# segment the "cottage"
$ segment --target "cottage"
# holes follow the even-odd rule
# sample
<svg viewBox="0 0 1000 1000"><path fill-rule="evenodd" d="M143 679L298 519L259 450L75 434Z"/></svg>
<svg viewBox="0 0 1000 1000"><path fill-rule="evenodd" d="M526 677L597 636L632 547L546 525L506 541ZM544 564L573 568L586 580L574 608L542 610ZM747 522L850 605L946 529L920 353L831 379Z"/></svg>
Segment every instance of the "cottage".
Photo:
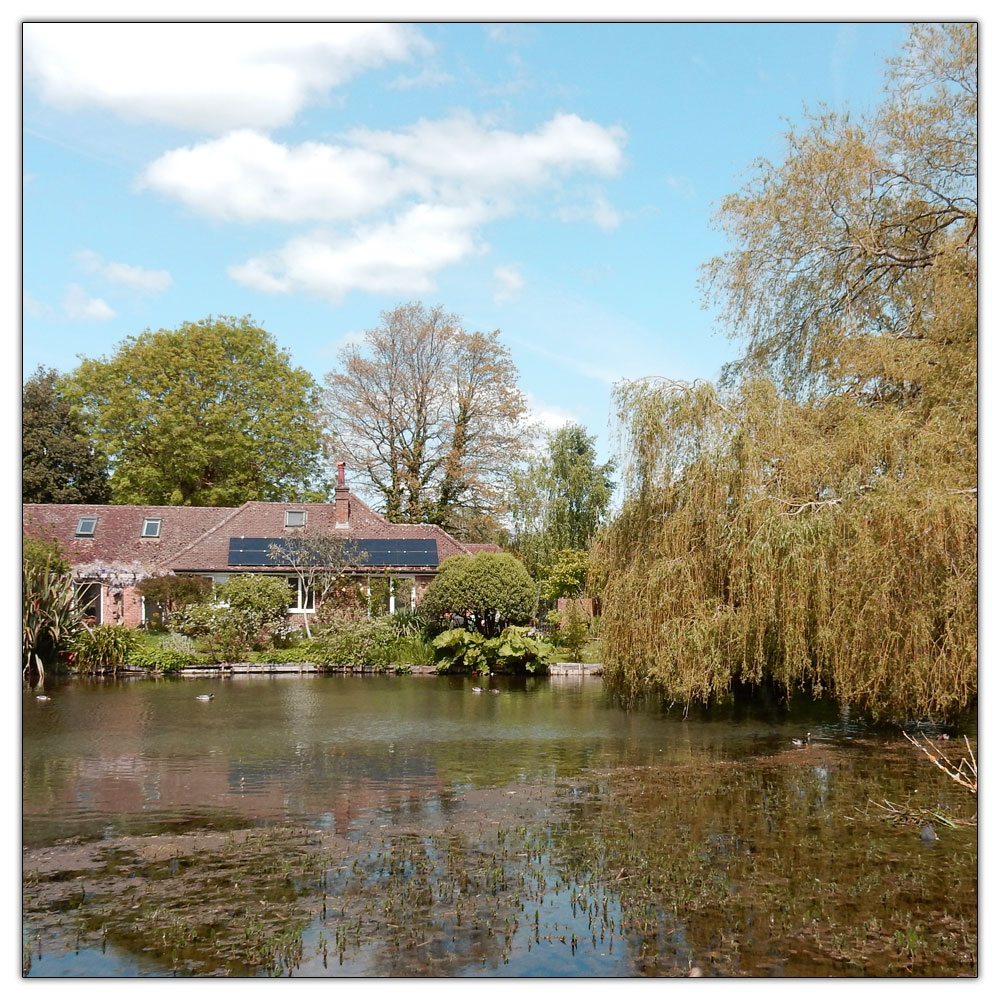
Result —
<svg viewBox="0 0 1000 1000"><path fill-rule="evenodd" d="M23 530L31 536L58 541L70 561L77 586L77 601L96 622L137 626L153 619L160 609L147 606L137 588L143 578L166 573L203 575L220 584L238 573L268 573L286 578L290 588L290 616L299 620L315 611L312 595L304 592L293 566L278 564L273 553L283 540L310 530L346 539L358 555L350 575L369 586L375 577L390 578L389 610L413 606L443 560L455 554L472 554L484 546L463 545L437 525L391 523L354 495L346 485L341 462L333 503L292 503L249 501L236 508L66 504L26 504L23 508Z"/></svg>

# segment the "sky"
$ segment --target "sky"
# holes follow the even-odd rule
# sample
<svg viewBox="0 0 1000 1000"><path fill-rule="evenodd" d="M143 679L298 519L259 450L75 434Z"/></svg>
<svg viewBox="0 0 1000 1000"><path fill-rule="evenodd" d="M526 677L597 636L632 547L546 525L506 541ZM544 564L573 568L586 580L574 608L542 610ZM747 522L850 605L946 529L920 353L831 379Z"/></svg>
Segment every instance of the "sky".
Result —
<svg viewBox="0 0 1000 1000"><path fill-rule="evenodd" d="M22 359L25 378L40 364L68 373L85 357L108 356L126 336L219 315L250 316L319 381L337 364L338 351L378 324L381 311L415 299L460 315L466 330L496 331L513 356L533 415L546 429L574 420L596 435L602 460L612 455L611 390L615 381L658 375L685 380L712 379L741 346L718 333L698 287L699 267L726 246L712 219L720 198L739 189L756 157L781 158L783 130L822 103L860 115L879 101L886 58L897 53L907 31L903 23L176 23L28 22L23 25Z"/></svg>

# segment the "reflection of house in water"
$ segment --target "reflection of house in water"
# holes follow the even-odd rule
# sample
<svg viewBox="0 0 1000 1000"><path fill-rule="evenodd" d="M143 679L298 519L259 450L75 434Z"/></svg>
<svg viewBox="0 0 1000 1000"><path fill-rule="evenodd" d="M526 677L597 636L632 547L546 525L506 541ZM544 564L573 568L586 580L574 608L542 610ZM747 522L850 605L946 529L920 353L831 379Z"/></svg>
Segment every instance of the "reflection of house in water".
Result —
<svg viewBox="0 0 1000 1000"><path fill-rule="evenodd" d="M23 505L23 529L27 535L58 541L71 563L77 582L77 600L97 623L120 622L134 627L157 618L160 608L145 605L136 585L143 577L167 573L203 575L220 584L235 574L258 572L286 578L290 588L290 613L296 620L315 611L313 596L304 591L291 566L278 564L272 553L284 541L311 532L343 539L353 552L350 576L373 591L376 581L386 592L386 610L413 606L443 560L455 554L471 554L487 546L463 544L436 525L391 523L348 490L341 462L334 503L286 503L250 501L237 508L106 505Z"/></svg>

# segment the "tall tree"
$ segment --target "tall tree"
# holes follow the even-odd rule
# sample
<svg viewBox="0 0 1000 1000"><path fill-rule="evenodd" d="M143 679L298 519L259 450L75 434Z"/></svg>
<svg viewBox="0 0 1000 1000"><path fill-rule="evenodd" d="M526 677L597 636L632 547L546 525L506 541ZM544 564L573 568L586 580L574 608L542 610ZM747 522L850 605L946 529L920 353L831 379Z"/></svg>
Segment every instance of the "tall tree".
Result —
<svg viewBox="0 0 1000 1000"><path fill-rule="evenodd" d="M97 453L85 434L82 423L69 401L58 389L58 377L55 369L40 367L24 384L22 398L22 500L26 503L107 503L111 495L106 461Z"/></svg>
<svg viewBox="0 0 1000 1000"><path fill-rule="evenodd" d="M362 471L389 520L434 523L455 531L504 509L502 481L524 443L526 403L516 384L518 375L508 349L499 342L499 333L466 333L458 316L411 302L382 313L382 325L366 332L363 343L345 348L340 354L340 368L326 375L325 412L336 449Z"/></svg>
<svg viewBox="0 0 1000 1000"><path fill-rule="evenodd" d="M66 392L78 405L94 439L111 458L113 502L212 506L237 505L248 500L324 500L327 485L321 478L321 435L315 415L319 391L306 370L293 366L287 353L278 348L272 336L247 318L211 317L196 323L185 323L175 330L148 331L125 340L110 358L84 361L66 383Z"/></svg>
<svg viewBox="0 0 1000 1000"><path fill-rule="evenodd" d="M588 435L583 425L568 424L547 435L545 452L527 463L513 478L512 500L514 529L512 543L533 573L538 573L555 561L562 550L587 550L608 513L615 486L612 477L615 462L598 463L594 436Z"/></svg>
<svg viewBox="0 0 1000 1000"><path fill-rule="evenodd" d="M787 692L802 687L895 716L957 713L975 697L977 654L977 45L975 25L915 25L903 57L891 64L886 102L868 122L824 113L790 134L785 162L761 164L749 185L722 205L721 221L733 249L709 265L708 278L730 332L747 339L747 356L728 370L723 387L649 379L616 388L616 399L626 453L624 510L601 540L606 678L629 692L654 684L676 696L706 698L737 683L773 682Z"/></svg>

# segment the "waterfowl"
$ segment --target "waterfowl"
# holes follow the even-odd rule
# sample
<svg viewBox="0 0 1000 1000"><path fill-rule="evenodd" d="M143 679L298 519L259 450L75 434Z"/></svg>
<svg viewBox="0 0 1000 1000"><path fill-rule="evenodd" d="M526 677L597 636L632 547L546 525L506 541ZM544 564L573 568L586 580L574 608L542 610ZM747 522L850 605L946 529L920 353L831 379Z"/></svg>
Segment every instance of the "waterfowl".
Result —
<svg viewBox="0 0 1000 1000"><path fill-rule="evenodd" d="M36 700L41 701L49 701L52 699L48 696L43 694L38 694L40 695L36 695Z"/></svg>
<svg viewBox="0 0 1000 1000"><path fill-rule="evenodd" d="M479 687L472 687L472 693L474 693L478 694L482 693L483 689Z"/></svg>
<svg viewBox="0 0 1000 1000"><path fill-rule="evenodd" d="M209 701L215 698L213 693L208 694L201 694L196 696L196 700L205 701Z"/></svg>
<svg viewBox="0 0 1000 1000"><path fill-rule="evenodd" d="M500 693L499 689L489 689L488 693L492 695L499 695Z"/></svg>
<svg viewBox="0 0 1000 1000"><path fill-rule="evenodd" d="M806 735L805 739L801 739L793 738L791 742L795 746L799 747L803 747L808 745L812 735L811 732Z"/></svg>
<svg viewBox="0 0 1000 1000"><path fill-rule="evenodd" d="M926 823L921 830L920 835L921 840L926 843L930 843L939 840L933 825L929 823Z"/></svg>

